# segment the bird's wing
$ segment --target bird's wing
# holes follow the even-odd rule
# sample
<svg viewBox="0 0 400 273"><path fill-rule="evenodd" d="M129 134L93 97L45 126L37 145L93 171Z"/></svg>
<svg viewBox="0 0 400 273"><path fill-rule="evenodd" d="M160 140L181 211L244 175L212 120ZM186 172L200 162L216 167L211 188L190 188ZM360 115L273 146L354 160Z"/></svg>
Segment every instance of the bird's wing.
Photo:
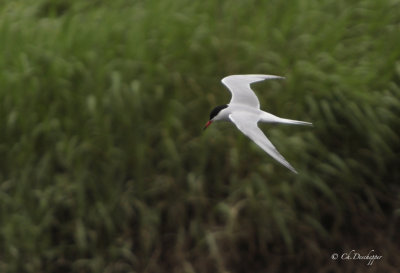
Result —
<svg viewBox="0 0 400 273"><path fill-rule="evenodd" d="M283 77L271 75L253 74L247 75L234 75L228 76L222 79L222 83L229 89L232 94L232 98L231 99L230 104L243 104L249 106L258 108L260 107L258 99L254 92L250 87L251 83L257 82L269 79L284 79Z"/></svg>
<svg viewBox="0 0 400 273"><path fill-rule="evenodd" d="M228 116L235 125L236 125L239 130L252 140L266 152L276 160L286 167L292 171L297 174L297 172L285 159L277 150L273 144L268 139L257 125L258 120L258 116L254 114L241 112L236 112L238 113L233 113Z"/></svg>

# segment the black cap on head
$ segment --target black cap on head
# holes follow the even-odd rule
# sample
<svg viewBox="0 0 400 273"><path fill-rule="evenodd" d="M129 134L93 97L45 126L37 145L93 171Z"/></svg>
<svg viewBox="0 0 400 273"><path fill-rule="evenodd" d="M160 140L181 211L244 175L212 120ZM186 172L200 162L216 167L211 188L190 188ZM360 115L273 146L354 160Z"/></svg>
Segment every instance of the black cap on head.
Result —
<svg viewBox="0 0 400 273"><path fill-rule="evenodd" d="M210 120L211 120L223 109L227 108L228 106L226 103L225 105L221 105L217 106L211 111L210 116Z"/></svg>

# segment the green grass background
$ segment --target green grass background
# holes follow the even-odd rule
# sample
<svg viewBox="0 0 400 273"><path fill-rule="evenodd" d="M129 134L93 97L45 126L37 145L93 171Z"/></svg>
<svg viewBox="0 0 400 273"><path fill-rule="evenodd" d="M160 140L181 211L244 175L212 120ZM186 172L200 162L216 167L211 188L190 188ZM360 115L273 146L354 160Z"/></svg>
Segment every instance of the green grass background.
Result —
<svg viewBox="0 0 400 273"><path fill-rule="evenodd" d="M164 1L15 0L0 2L0 209L0 272L398 272L400 251L400 159L400 1L394 0L211 1L168 0ZM286 81L270 81L253 85L263 109L282 117L313 122L314 128L279 125L261 125L265 133L300 174L296 176L276 162L229 124L213 124L206 132L201 131L214 105L227 103L231 96L219 82L223 76L243 73L259 73L286 76ZM332 252L342 253L354 249L365 256L371 249L384 257L369 267L364 261L331 261Z"/></svg>

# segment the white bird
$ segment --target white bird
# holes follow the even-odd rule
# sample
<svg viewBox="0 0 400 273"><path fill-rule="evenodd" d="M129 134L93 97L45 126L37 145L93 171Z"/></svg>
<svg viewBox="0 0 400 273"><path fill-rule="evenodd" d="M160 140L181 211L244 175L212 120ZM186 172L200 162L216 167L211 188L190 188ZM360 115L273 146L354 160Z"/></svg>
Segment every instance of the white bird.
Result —
<svg viewBox="0 0 400 273"><path fill-rule="evenodd" d="M255 93L250 87L251 83L257 82L269 79L284 79L284 77L271 75L253 74L247 75L234 75L228 76L222 79L222 83L227 87L232 94L231 102L228 104L216 106L211 112L209 121L205 124L204 130L214 121L224 121L233 122L239 130L252 140L266 152L276 160L295 173L298 173L290 164L277 150L260 129L257 124L258 122L291 124L304 125L312 125L312 123L301 121L281 118L261 110L259 101Z"/></svg>

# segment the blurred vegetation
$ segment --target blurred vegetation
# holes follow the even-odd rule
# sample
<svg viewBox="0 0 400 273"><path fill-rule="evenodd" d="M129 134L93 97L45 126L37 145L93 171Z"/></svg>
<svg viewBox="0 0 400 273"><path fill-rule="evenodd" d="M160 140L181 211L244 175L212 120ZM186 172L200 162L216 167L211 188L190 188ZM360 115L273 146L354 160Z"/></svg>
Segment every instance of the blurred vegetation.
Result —
<svg viewBox="0 0 400 273"><path fill-rule="evenodd" d="M0 130L0 272L397 272L399 267L400 165L400 0L315 1L187 1L143 1L15 0L0 3ZM224 75L258 73L286 76L286 82L271 81L254 85L263 109L280 116L314 122L314 128L262 125L263 129L280 151L300 173L296 176L269 157L229 124L217 124L202 132L210 110L216 105L229 102L230 95L219 81ZM384 258L367 267L363 261L331 261L330 254L352 250L367 253L372 249Z"/></svg>

